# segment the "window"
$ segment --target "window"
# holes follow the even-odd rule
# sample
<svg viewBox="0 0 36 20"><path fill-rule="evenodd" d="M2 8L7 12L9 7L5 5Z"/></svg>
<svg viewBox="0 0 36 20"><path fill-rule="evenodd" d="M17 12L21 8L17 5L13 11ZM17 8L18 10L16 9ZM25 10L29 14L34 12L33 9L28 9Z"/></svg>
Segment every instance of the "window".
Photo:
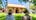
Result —
<svg viewBox="0 0 36 20"><path fill-rule="evenodd" d="M16 10L16 13L18 13L18 10Z"/></svg>

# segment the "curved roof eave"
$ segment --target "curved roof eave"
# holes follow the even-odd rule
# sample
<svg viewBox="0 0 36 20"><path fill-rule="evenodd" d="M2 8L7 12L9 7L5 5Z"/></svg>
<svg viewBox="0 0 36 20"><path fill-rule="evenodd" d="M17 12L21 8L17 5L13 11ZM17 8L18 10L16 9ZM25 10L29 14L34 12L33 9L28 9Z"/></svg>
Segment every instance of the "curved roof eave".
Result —
<svg viewBox="0 0 36 20"><path fill-rule="evenodd" d="M16 4L9 4L6 6L11 7L21 7L26 8L24 5Z"/></svg>

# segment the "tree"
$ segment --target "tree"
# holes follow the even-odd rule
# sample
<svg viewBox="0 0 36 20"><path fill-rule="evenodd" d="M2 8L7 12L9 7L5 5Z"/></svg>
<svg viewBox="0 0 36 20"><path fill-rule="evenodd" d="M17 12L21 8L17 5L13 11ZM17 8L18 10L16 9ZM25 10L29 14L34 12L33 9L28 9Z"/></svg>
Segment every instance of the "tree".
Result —
<svg viewBox="0 0 36 20"><path fill-rule="evenodd" d="M0 4L2 4L2 0L0 0Z"/></svg>
<svg viewBox="0 0 36 20"><path fill-rule="evenodd" d="M4 2L4 5L3 2L2 2L2 4L3 8L6 8L8 2L7 1L8 0L5 0L6 1L3 0L1 1L5 1Z"/></svg>
<svg viewBox="0 0 36 20"><path fill-rule="evenodd" d="M36 13L36 6L31 6L30 9L34 11L31 11Z"/></svg>
<svg viewBox="0 0 36 20"><path fill-rule="evenodd" d="M36 13L36 5L35 7L33 3L32 5L31 3L30 8L32 11L32 13Z"/></svg>
<svg viewBox="0 0 36 20"><path fill-rule="evenodd" d="M5 9L7 6L7 2L8 4L7 0L4 1L6 1L5 4Z"/></svg>
<svg viewBox="0 0 36 20"><path fill-rule="evenodd" d="M2 0L0 0L0 10L2 10L1 3L2 5Z"/></svg>
<svg viewBox="0 0 36 20"><path fill-rule="evenodd" d="M33 1L33 4L36 5L36 0L32 0L30 1L32 2ZM29 1L30 0L22 0L22 2L26 2L25 3ZM20 2L21 2L21 0L17 0Z"/></svg>
<svg viewBox="0 0 36 20"><path fill-rule="evenodd" d="M0 10L2 10L2 7L0 5Z"/></svg>
<svg viewBox="0 0 36 20"><path fill-rule="evenodd" d="M29 1L30 0L17 0L20 2L25 2L25 3Z"/></svg>
<svg viewBox="0 0 36 20"><path fill-rule="evenodd" d="M36 5L36 0L33 0L33 4Z"/></svg>
<svg viewBox="0 0 36 20"><path fill-rule="evenodd" d="M22 3L22 2L25 2L26 3L29 2L29 0L22 0L22 2L21 2L21 0L18 1ZM26 8L27 11L26 12L24 12L26 14L26 12L27 12L27 15L29 14L29 12L26 7ZM28 12L27 11L28 11Z"/></svg>

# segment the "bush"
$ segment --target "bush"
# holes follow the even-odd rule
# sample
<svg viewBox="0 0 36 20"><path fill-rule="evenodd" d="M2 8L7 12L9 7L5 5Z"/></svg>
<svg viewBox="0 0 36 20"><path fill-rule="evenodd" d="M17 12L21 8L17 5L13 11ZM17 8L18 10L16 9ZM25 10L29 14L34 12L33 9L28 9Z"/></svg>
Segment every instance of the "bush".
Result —
<svg viewBox="0 0 36 20"><path fill-rule="evenodd" d="M0 20L5 20L6 18L6 14L4 13L0 13Z"/></svg>

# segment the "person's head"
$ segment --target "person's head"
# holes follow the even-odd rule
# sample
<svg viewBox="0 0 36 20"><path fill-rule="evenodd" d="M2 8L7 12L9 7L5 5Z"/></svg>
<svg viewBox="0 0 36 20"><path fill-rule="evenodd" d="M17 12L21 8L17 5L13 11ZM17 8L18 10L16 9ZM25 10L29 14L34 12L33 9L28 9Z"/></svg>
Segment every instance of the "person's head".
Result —
<svg viewBox="0 0 36 20"><path fill-rule="evenodd" d="M8 15L12 15L12 10L10 9L8 13Z"/></svg>
<svg viewBox="0 0 36 20"><path fill-rule="evenodd" d="M8 15L12 15L12 13L8 13Z"/></svg>

